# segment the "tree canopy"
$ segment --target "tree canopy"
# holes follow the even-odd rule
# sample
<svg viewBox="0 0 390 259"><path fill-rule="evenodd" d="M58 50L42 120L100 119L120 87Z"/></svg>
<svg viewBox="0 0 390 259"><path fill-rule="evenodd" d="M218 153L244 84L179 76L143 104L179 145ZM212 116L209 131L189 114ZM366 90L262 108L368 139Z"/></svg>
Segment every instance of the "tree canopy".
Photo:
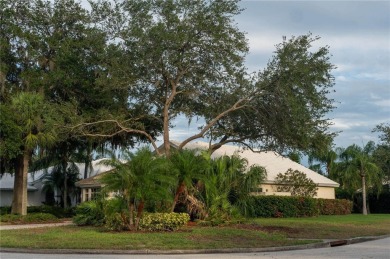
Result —
<svg viewBox="0 0 390 259"><path fill-rule="evenodd" d="M311 44L320 38L310 34L294 37L278 45L266 68L254 75L245 68L244 63L248 48L244 33L238 30L233 17L241 12L237 1L146 1L119 1L114 3L103 1L92 5L97 24L112 36L112 43L122 51L121 62L114 63L112 67L113 89L128 89L129 107L144 107L149 112L131 120L117 120L103 121L114 126L104 135L111 136L123 131L136 133L145 136L154 144L153 139L148 135L139 119L146 117L163 127L160 132L163 136L165 151L169 154L169 131L173 128L172 121L178 114L184 114L189 121L202 118L205 122L198 132L181 143L179 150L192 140L207 137L217 143L210 148L215 149L223 144L233 142L252 148L285 150L290 147L305 151L324 145L323 140L332 135L327 131L329 123L324 116L333 108L333 101L326 96L335 82L330 72L334 67L329 60L329 50L327 46L314 49ZM78 125L86 132L91 132L90 128L101 122Z"/></svg>

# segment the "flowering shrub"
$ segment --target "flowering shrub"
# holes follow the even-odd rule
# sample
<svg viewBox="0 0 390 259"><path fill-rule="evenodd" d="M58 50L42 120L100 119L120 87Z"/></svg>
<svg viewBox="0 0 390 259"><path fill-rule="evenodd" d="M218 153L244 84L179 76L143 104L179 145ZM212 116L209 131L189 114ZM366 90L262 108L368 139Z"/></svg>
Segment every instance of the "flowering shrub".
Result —
<svg viewBox="0 0 390 259"><path fill-rule="evenodd" d="M144 215L140 221L139 227L141 230L156 231L174 231L187 224L191 217L186 213L149 213Z"/></svg>

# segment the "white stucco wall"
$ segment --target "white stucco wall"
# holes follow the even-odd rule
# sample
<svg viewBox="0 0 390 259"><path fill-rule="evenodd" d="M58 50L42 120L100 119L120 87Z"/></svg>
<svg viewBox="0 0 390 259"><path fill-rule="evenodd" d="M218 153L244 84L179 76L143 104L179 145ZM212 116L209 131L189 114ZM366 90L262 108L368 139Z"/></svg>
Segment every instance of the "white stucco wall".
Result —
<svg viewBox="0 0 390 259"><path fill-rule="evenodd" d="M268 195L287 196L291 196L291 194L286 192L277 192L276 190L276 186L271 184L263 184L259 185L260 189L258 193L253 193L256 195ZM333 199L335 199L335 191L334 187L318 187L317 194L314 198Z"/></svg>
<svg viewBox="0 0 390 259"><path fill-rule="evenodd" d="M28 191L27 195L27 199L28 203L27 206L39 206L44 204L41 202L45 201L45 196L40 193L41 192L37 190L35 191ZM0 193L0 207L9 206L13 205L12 204L13 195L13 191L11 190L1 190Z"/></svg>
<svg viewBox="0 0 390 259"><path fill-rule="evenodd" d="M314 197L316 198L331 199L335 199L335 188L333 187L318 187L317 194L318 195Z"/></svg>

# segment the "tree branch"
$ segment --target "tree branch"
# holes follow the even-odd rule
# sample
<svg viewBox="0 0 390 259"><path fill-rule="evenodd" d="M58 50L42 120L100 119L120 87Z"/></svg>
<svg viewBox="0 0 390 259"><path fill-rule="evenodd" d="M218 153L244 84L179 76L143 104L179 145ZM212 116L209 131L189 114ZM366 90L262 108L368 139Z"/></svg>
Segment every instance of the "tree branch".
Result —
<svg viewBox="0 0 390 259"><path fill-rule="evenodd" d="M193 140L203 137L206 132L216 123L223 117L230 113L230 112L241 109L241 108L245 107L245 104L241 105L241 103L242 103L249 100L248 98L243 98L239 100L233 105L228 109L219 114L204 127L199 133L192 136L188 138L181 143L178 148L180 150L187 144Z"/></svg>
<svg viewBox="0 0 390 259"><path fill-rule="evenodd" d="M81 123L76 125L72 127L69 127L72 129L81 128L82 134L83 136L96 137L105 137L109 138L124 132L128 133L132 133L142 135L146 137L152 145L158 155L160 155L160 153L156 144L152 136L145 131L143 130L134 129L128 128L122 125L119 121L115 120L104 120L100 121L87 123ZM117 124L115 125L121 129L111 134L102 134L98 133L96 134L92 133L84 132L83 128L89 126L101 124L103 123L112 123Z"/></svg>

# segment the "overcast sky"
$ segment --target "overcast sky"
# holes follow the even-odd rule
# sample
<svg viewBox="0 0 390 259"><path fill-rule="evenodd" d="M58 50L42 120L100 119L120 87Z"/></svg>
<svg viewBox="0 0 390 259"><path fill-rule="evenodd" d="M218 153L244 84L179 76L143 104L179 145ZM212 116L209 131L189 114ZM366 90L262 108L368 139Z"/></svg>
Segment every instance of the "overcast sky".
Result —
<svg viewBox="0 0 390 259"><path fill-rule="evenodd" d="M345 147L352 144L364 145L370 140L378 142L377 134L371 132L376 125L385 122L390 123L390 1L248 1L241 1L241 6L246 9L235 19L239 28L247 33L250 49L246 64L250 72L263 69L275 50L275 45L283 41L282 36L302 35L310 32L315 36L320 36L317 46L329 45L332 56L330 61L338 67L333 72L336 82L334 88L336 92L329 96L335 100L337 108L327 116L335 124L331 127L331 131L342 131L335 140L335 145L339 147ZM172 132L172 138L183 139L191 134L197 124L190 128L184 120L177 120L176 127Z"/></svg>

